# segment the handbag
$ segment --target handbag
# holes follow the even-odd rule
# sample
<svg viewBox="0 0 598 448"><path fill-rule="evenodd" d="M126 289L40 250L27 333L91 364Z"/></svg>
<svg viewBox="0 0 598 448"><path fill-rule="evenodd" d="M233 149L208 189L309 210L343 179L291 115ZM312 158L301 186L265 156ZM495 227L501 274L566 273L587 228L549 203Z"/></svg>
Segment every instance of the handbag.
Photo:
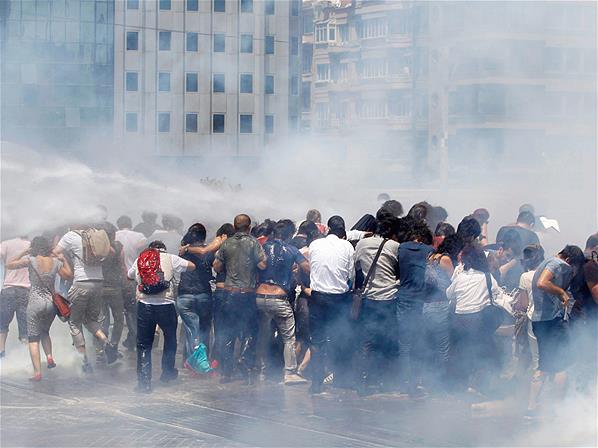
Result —
<svg viewBox="0 0 598 448"><path fill-rule="evenodd" d="M503 322L505 313L509 314L510 316L514 316L515 312L513 307L518 298L510 295L500 289L499 293L495 296L492 291L492 285L491 278L489 273L485 273L486 283L492 308L492 315L490 324L494 330L498 329Z"/></svg>
<svg viewBox="0 0 598 448"><path fill-rule="evenodd" d="M376 254L369 269L363 284L361 288L355 290L353 294L351 312L351 319L356 320L359 318L360 313L363 301L364 293L377 264L378 260L380 256L384 246L389 239L384 239L380 245Z"/></svg>
<svg viewBox="0 0 598 448"><path fill-rule="evenodd" d="M30 266L36 275L40 282L46 289L51 295L52 301L54 306L56 310L57 315L61 321L66 322L70 317L71 312L70 307L70 302L60 294L52 291L50 287L44 282L41 276L37 270L32 266Z"/></svg>

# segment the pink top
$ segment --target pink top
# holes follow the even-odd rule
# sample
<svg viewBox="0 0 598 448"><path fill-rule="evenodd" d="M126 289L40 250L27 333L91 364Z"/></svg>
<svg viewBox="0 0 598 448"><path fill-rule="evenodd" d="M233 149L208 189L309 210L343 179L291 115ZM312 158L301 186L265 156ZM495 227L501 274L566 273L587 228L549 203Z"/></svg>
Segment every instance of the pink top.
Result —
<svg viewBox="0 0 598 448"><path fill-rule="evenodd" d="M0 245L0 255L3 265L11 261L12 261L30 247L30 242L20 238L15 238L1 242ZM22 287L29 288L30 286L28 267L12 270L5 270L5 274L3 288L12 287Z"/></svg>

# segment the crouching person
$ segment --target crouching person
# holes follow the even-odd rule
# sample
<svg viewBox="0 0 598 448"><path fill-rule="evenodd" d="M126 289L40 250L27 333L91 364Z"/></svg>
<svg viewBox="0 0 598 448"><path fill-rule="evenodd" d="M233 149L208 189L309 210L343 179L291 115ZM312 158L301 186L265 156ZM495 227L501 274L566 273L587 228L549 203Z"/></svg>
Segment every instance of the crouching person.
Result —
<svg viewBox="0 0 598 448"><path fill-rule="evenodd" d="M196 268L194 264L175 255L166 253L166 245L160 241L153 241L137 258L128 272L128 277L137 281L136 293L137 307L137 372L138 382L137 391L147 393L151 392L151 376L152 372L151 353L155 332L157 324L162 330L164 335L164 343L162 359L162 373L159 381L168 382L178 377L178 371L175 367L175 361L177 345L176 337L177 323L177 316L175 306L177 280L182 272L192 271Z"/></svg>

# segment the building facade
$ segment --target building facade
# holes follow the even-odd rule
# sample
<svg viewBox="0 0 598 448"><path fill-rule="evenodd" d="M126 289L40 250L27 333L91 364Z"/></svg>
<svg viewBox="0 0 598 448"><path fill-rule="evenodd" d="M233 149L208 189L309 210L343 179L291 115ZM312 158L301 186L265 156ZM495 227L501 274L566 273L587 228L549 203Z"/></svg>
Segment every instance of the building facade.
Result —
<svg viewBox="0 0 598 448"><path fill-rule="evenodd" d="M26 144L76 150L82 139L91 135L111 138L113 115L114 2L101 0L5 0L0 2L1 48L1 130L2 140Z"/></svg>
<svg viewBox="0 0 598 448"><path fill-rule="evenodd" d="M115 135L126 147L133 145L160 156L201 156L209 154L248 157L260 155L264 150L277 149L299 126L300 52L300 0L279 1L269 0L125 0L116 3L115 66Z"/></svg>

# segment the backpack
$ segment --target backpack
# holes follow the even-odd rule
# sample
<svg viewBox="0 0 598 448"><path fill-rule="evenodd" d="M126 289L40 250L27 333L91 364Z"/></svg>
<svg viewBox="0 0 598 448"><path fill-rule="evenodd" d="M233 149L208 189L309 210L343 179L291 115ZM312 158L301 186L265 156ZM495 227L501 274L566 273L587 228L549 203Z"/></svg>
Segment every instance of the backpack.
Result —
<svg viewBox="0 0 598 448"><path fill-rule="evenodd" d="M170 281L164 279L164 272L162 271L160 259L160 252L156 249L149 248L142 251L137 260L137 266L141 282L138 287L138 290L142 293L150 295L160 293L166 290L170 287Z"/></svg>
<svg viewBox="0 0 598 448"><path fill-rule="evenodd" d="M100 265L110 253L110 247L111 249L110 241L106 232L104 229L94 229L89 229L75 232L82 238L82 251L83 255L82 260L85 265Z"/></svg>

